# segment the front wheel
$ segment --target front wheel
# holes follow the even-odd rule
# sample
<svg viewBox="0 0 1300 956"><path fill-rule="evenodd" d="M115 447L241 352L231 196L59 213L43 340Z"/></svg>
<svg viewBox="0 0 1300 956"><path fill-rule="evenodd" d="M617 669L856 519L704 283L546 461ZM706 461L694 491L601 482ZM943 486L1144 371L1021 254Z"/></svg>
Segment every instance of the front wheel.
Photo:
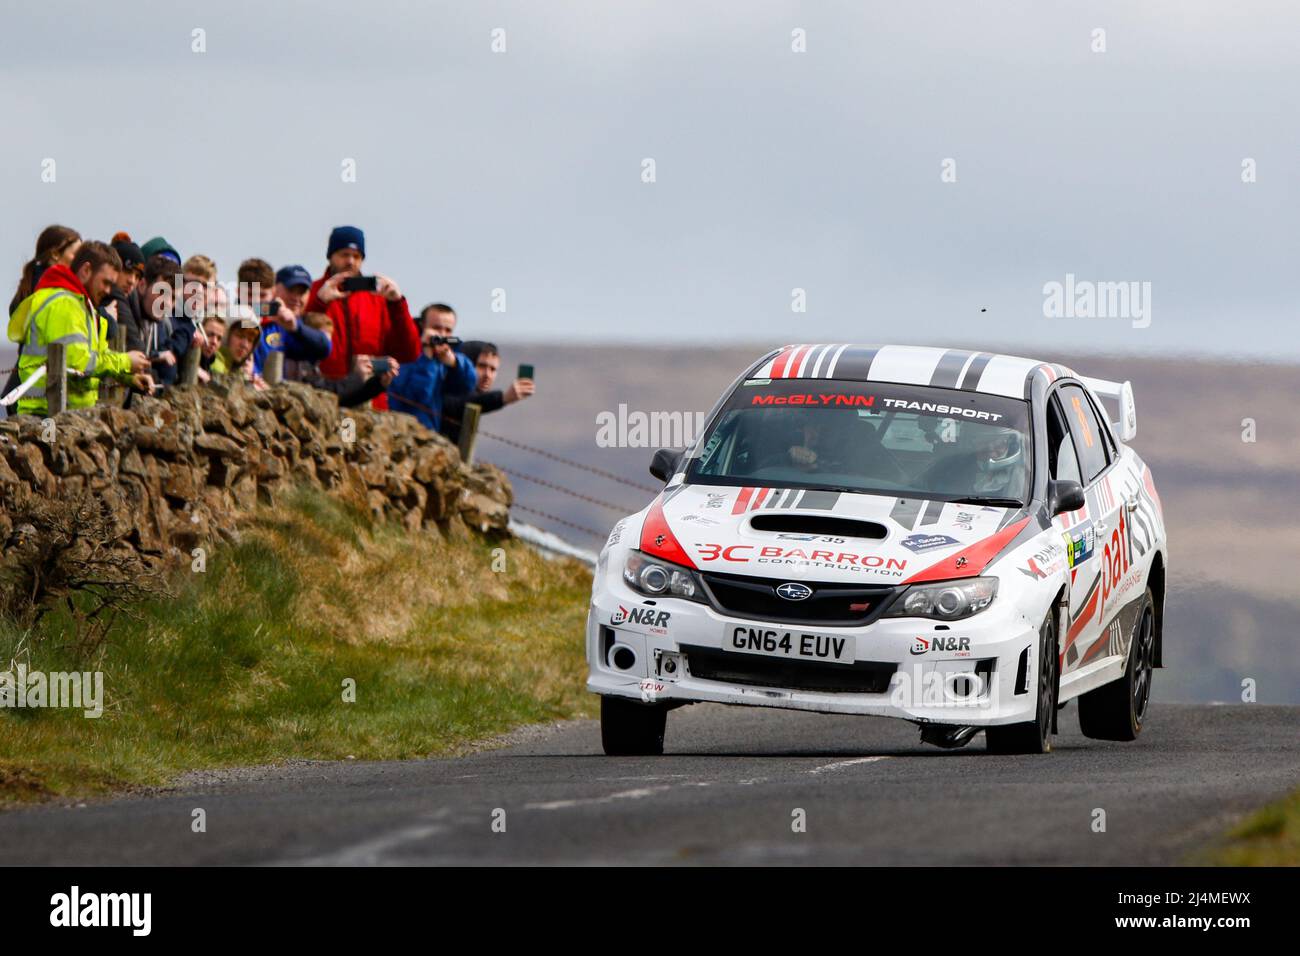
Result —
<svg viewBox="0 0 1300 956"><path fill-rule="evenodd" d="M1129 647L1124 674L1121 678L1081 695L1079 699L1078 712L1081 731L1085 736L1095 739L1122 741L1134 741L1141 731L1150 700L1155 645L1154 602L1150 589L1145 593Z"/></svg>
<svg viewBox="0 0 1300 956"><path fill-rule="evenodd" d="M611 696L601 696L601 731L602 745L606 755L622 756L662 755L666 725L667 707L662 704L644 704L628 699Z"/></svg>
<svg viewBox="0 0 1300 956"><path fill-rule="evenodd" d="M1056 609L1054 605L1040 629L1037 690L1037 706L1035 719L1024 723L987 727L986 734L988 752L998 754L1042 754L1051 752L1053 719L1055 714L1059 688L1059 664Z"/></svg>

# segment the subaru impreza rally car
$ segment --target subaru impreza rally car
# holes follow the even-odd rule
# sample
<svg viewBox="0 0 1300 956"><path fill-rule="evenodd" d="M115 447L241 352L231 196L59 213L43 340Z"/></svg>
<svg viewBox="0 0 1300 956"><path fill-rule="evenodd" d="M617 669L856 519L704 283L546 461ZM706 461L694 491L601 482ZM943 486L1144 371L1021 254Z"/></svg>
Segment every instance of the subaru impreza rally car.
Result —
<svg viewBox="0 0 1300 956"><path fill-rule="evenodd" d="M616 523L599 558L586 630L590 690L602 696L601 730L607 754L662 754L667 711L697 701L902 718L920 725L923 742L961 747L982 730L993 753L1049 752L1059 707L1076 698L1083 734L1110 741L1136 739L1147 713L1153 668L1161 666L1167 547L1162 508L1150 470L1127 444L1137 433L1131 385L1080 377L1061 364L950 348L838 345L786 345L746 368L710 413L700 439L683 453L658 450L650 470L666 487L645 509Z"/></svg>

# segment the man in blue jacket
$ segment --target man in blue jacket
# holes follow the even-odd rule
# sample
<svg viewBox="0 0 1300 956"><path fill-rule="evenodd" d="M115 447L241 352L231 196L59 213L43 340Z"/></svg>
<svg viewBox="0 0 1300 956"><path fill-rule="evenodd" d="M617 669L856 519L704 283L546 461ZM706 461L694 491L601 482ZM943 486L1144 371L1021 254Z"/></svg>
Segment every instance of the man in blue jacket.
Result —
<svg viewBox="0 0 1300 956"><path fill-rule="evenodd" d="M267 356L273 352L283 352L286 359L298 362L319 362L330 355L331 343L326 334L302 321L302 314L289 303L299 303L303 298L297 287L301 285L310 286L311 277L302 266L287 266L274 273L270 265L261 259L249 259L240 265L237 275L241 290L257 300L252 303L261 320L262 335L253 357L254 370L261 375Z"/></svg>
<svg viewBox="0 0 1300 956"><path fill-rule="evenodd" d="M433 329L427 329L422 336L423 349L421 355L414 363L404 363L388 391L389 408L394 411L412 414L428 428L435 431L439 429L444 398L462 395L472 391L477 383L477 375L470 358L453 350L454 342Z"/></svg>

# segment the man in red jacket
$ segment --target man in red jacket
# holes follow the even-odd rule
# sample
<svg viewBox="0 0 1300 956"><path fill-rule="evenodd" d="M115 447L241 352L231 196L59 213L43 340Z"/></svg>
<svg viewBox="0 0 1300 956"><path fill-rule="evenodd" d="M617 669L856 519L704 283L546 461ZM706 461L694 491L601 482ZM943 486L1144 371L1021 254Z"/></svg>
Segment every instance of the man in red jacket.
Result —
<svg viewBox="0 0 1300 956"><path fill-rule="evenodd" d="M375 291L347 291L343 286L348 279L359 276L365 253L364 234L360 228L340 225L331 232L327 251L328 267L326 274L312 284L305 311L326 313L332 321L331 351L328 357L319 363L319 371L325 379L342 379L349 375L358 356L388 356L402 363L415 361L420 355L419 333L400 289L390 277L375 275ZM387 394L380 394L372 403L374 408L387 408Z"/></svg>

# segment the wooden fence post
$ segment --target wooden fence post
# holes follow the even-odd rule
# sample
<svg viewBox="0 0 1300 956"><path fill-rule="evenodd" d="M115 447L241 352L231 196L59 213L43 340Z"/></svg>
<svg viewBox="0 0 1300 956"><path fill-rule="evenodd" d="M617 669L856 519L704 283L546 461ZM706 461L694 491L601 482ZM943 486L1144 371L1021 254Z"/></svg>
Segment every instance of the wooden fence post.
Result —
<svg viewBox="0 0 1300 956"><path fill-rule="evenodd" d="M48 416L54 416L67 410L66 345L61 343L53 343L47 346L47 367L45 379L45 391Z"/></svg>
<svg viewBox="0 0 1300 956"><path fill-rule="evenodd" d="M467 465L472 465L481 410L480 404L470 403L464 406L459 437L459 451L463 462Z"/></svg>
<svg viewBox="0 0 1300 956"><path fill-rule="evenodd" d="M283 381L284 363L284 353L280 351L272 351L267 354L263 368L263 380L270 386L278 385Z"/></svg>
<svg viewBox="0 0 1300 956"><path fill-rule="evenodd" d="M117 406L122 403L124 388L116 379L106 378L101 380L99 391L99 399L101 404ZM126 352L126 328L121 324L117 325L110 346L112 351L120 353Z"/></svg>
<svg viewBox="0 0 1300 956"><path fill-rule="evenodd" d="M183 357L180 380L179 384L183 386L192 386L197 383L202 353L202 348L192 344Z"/></svg>

